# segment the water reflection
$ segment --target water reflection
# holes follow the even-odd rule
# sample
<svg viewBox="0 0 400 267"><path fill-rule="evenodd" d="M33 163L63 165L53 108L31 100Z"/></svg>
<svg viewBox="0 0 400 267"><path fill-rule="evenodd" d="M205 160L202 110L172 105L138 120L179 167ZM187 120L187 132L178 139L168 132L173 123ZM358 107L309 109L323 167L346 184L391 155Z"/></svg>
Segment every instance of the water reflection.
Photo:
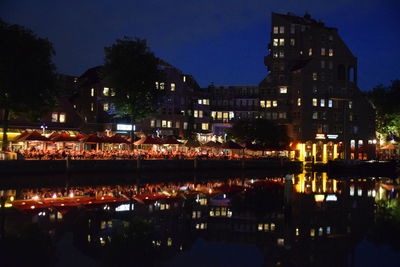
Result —
<svg viewBox="0 0 400 267"><path fill-rule="evenodd" d="M249 177L199 182L185 182L77 187L11 189L2 191L3 197L1 214L3 219L1 226L6 238L15 237L31 222L49 234L54 242L60 244L71 233L77 259L76 265L86 257L93 259L96 264L117 265L163 265L167 266L186 265L200 266L227 263L232 266L244 265L238 257L248 250L246 261L251 266L260 264L259 259L266 266L357 266L356 247L372 230L376 231L377 214L382 214L376 203L399 200L399 188L391 182L382 178L354 179L329 179L325 173L303 173L297 175L259 179ZM235 262L222 256L228 244L249 244L252 248L240 246L230 248L238 258ZM215 243L222 253L211 254L206 250L215 247Z"/></svg>

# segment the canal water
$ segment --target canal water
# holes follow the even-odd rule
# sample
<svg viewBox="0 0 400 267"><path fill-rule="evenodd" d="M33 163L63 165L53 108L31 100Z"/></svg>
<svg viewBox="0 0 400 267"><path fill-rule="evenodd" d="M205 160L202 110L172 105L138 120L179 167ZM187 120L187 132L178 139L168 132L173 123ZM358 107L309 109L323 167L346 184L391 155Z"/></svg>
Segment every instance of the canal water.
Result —
<svg viewBox="0 0 400 267"><path fill-rule="evenodd" d="M400 266L400 204L398 179L379 177L361 177L331 178L325 173L306 173L262 177L262 175L200 179L195 176L169 182L134 179L133 181L113 182L79 185L68 182L54 186L3 186L0 190L1 198L0 221L1 247L0 266L322 266ZM119 181L117 174L111 181Z"/></svg>

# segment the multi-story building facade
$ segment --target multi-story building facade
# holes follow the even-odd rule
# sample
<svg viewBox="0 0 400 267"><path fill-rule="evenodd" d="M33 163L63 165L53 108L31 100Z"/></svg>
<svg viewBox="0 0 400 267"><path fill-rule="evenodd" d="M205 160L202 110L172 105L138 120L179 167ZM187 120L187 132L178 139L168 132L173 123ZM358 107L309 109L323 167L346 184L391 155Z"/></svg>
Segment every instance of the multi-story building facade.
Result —
<svg viewBox="0 0 400 267"><path fill-rule="evenodd" d="M277 119L280 124L286 124L288 128L288 133L292 140L297 141L297 157L304 160L326 161L337 157L366 159L375 156L375 144L374 113L372 108L364 98L357 85L357 59L352 53L341 38L336 28L327 27L321 22L316 21L307 14L302 18L289 13L287 15L272 13L271 43L269 45L269 53L265 58L265 64L268 68L269 74L260 84L261 97L260 106L264 108L263 115L268 119Z"/></svg>

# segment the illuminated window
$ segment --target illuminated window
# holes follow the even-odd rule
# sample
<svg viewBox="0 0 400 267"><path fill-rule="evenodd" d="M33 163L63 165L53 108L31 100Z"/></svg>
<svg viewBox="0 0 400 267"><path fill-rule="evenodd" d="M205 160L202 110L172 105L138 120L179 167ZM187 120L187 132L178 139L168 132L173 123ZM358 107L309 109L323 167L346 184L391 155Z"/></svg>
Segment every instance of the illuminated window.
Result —
<svg viewBox="0 0 400 267"><path fill-rule="evenodd" d="M317 102L317 98L313 98L312 100L312 104L313 106L317 106L318 105Z"/></svg>
<svg viewBox="0 0 400 267"><path fill-rule="evenodd" d="M186 129L188 128L188 124L189 123L185 122L183 124L183 129L187 130Z"/></svg>
<svg viewBox="0 0 400 267"><path fill-rule="evenodd" d="M160 90L164 90L165 88L165 83L164 82L160 82L159 86L160 88Z"/></svg>
<svg viewBox="0 0 400 267"><path fill-rule="evenodd" d="M358 140L358 145L361 146L363 145L363 140Z"/></svg>
<svg viewBox="0 0 400 267"><path fill-rule="evenodd" d="M155 120L151 120L150 123L150 127L154 128L155 126Z"/></svg>
<svg viewBox="0 0 400 267"><path fill-rule="evenodd" d="M325 48L321 48L321 56L325 56L326 54L326 52Z"/></svg>
<svg viewBox="0 0 400 267"><path fill-rule="evenodd" d="M115 96L116 94L115 90L112 88L110 89L111 93L111 96Z"/></svg>
<svg viewBox="0 0 400 267"><path fill-rule="evenodd" d="M316 72L315 71L312 75L312 78L315 82L318 78L318 76Z"/></svg>
<svg viewBox="0 0 400 267"><path fill-rule="evenodd" d="M155 82L155 85L156 89L159 89L159 82Z"/></svg>
<svg viewBox="0 0 400 267"><path fill-rule="evenodd" d="M109 104L108 103L104 103L103 105L103 109L104 111L108 111L109 109Z"/></svg>
<svg viewBox="0 0 400 267"><path fill-rule="evenodd" d="M274 231L275 229L275 224L273 223L271 223L270 228L271 231Z"/></svg>
<svg viewBox="0 0 400 267"><path fill-rule="evenodd" d="M329 49L329 55L330 57L334 55L333 49Z"/></svg>
<svg viewBox="0 0 400 267"><path fill-rule="evenodd" d="M280 58L284 58L285 54L284 56L284 51L279 51L279 56Z"/></svg>
<svg viewBox="0 0 400 267"><path fill-rule="evenodd" d="M287 92L287 87L285 86L281 86L280 89L280 93L282 94L286 94Z"/></svg>
<svg viewBox="0 0 400 267"><path fill-rule="evenodd" d="M201 127L203 131L204 130L208 130L209 128L209 124L207 123L202 123Z"/></svg>
<svg viewBox="0 0 400 267"><path fill-rule="evenodd" d="M161 121L160 120L156 120L156 127L161 127Z"/></svg>
<svg viewBox="0 0 400 267"><path fill-rule="evenodd" d="M279 112L278 116L280 120L281 119L286 119L287 117L287 113L285 112Z"/></svg>
<svg viewBox="0 0 400 267"><path fill-rule="evenodd" d="M90 95L93 97L95 93L95 89L93 88L91 88Z"/></svg>
<svg viewBox="0 0 400 267"><path fill-rule="evenodd" d="M313 237L315 236L315 229L312 228L310 231L310 236Z"/></svg>
<svg viewBox="0 0 400 267"><path fill-rule="evenodd" d="M308 51L308 55L311 56L312 56L312 48L309 48Z"/></svg>
<svg viewBox="0 0 400 267"><path fill-rule="evenodd" d="M350 186L349 191L350 196L354 196L354 190L355 192L354 187L355 186Z"/></svg>
<svg viewBox="0 0 400 267"><path fill-rule="evenodd" d="M323 229L321 226L318 230L318 235L321 236L323 235Z"/></svg>
<svg viewBox="0 0 400 267"><path fill-rule="evenodd" d="M91 103L90 108L91 111L94 111L94 103Z"/></svg>
<svg viewBox="0 0 400 267"><path fill-rule="evenodd" d="M296 228L295 231L296 236L299 236L299 228Z"/></svg>
<svg viewBox="0 0 400 267"><path fill-rule="evenodd" d="M295 46L295 39L294 38L290 38L290 46Z"/></svg>
<svg viewBox="0 0 400 267"><path fill-rule="evenodd" d="M197 118L198 118L198 110L194 110L194 117Z"/></svg>
<svg viewBox="0 0 400 267"><path fill-rule="evenodd" d="M276 101L275 99L272 103L273 107L277 107L278 105L277 99Z"/></svg>
<svg viewBox="0 0 400 267"><path fill-rule="evenodd" d="M274 28L273 26L273 32L274 34L278 34L279 32L279 27L275 26Z"/></svg>
<svg viewBox="0 0 400 267"><path fill-rule="evenodd" d="M258 224L258 231L263 231L263 224Z"/></svg>
<svg viewBox="0 0 400 267"><path fill-rule="evenodd" d="M297 105L300 106L301 106L301 98L298 98L297 101Z"/></svg>
<svg viewBox="0 0 400 267"><path fill-rule="evenodd" d="M175 83L171 83L171 91L175 91L176 86Z"/></svg>
<svg viewBox="0 0 400 267"><path fill-rule="evenodd" d="M318 119L318 112L314 111L312 115L312 119Z"/></svg>
<svg viewBox="0 0 400 267"><path fill-rule="evenodd" d="M332 100L328 100L328 107L331 108L332 108L333 104L333 101Z"/></svg>
<svg viewBox="0 0 400 267"><path fill-rule="evenodd" d="M271 102L272 101L268 100L266 102L266 107L269 108L271 107Z"/></svg>
<svg viewBox="0 0 400 267"><path fill-rule="evenodd" d="M274 47L278 46L279 39L273 39L273 45Z"/></svg>
<svg viewBox="0 0 400 267"><path fill-rule="evenodd" d="M210 103L209 99L203 99L203 104L206 105L210 105Z"/></svg>
<svg viewBox="0 0 400 267"><path fill-rule="evenodd" d="M58 113L54 112L53 112L51 116L51 121L53 122L57 122L58 120Z"/></svg>
<svg viewBox="0 0 400 267"><path fill-rule="evenodd" d="M167 121L167 126L168 128L172 128L172 121Z"/></svg>
<svg viewBox="0 0 400 267"><path fill-rule="evenodd" d="M165 127L163 128L167 127L167 121L166 120L162 120L162 127Z"/></svg>
<svg viewBox="0 0 400 267"><path fill-rule="evenodd" d="M211 116L214 120L216 117L216 112L214 111L211 112Z"/></svg>
<svg viewBox="0 0 400 267"><path fill-rule="evenodd" d="M178 120L176 123L176 127L174 128L180 128L180 122Z"/></svg>
<svg viewBox="0 0 400 267"><path fill-rule="evenodd" d="M199 118L203 118L203 110L199 110Z"/></svg>
<svg viewBox="0 0 400 267"><path fill-rule="evenodd" d="M280 39L279 40L279 46L284 46L285 44L285 40L286 39L282 38Z"/></svg>
<svg viewBox="0 0 400 267"><path fill-rule="evenodd" d="M278 58L278 52L274 51L276 52L273 52L273 58Z"/></svg>
<svg viewBox="0 0 400 267"><path fill-rule="evenodd" d="M279 32L280 34L284 34L285 27L284 26L280 26L279 28Z"/></svg>
<svg viewBox="0 0 400 267"><path fill-rule="evenodd" d="M260 101L260 106L263 108L265 108L265 101L263 100Z"/></svg>
<svg viewBox="0 0 400 267"><path fill-rule="evenodd" d="M325 99L321 99L320 101L320 105L321 107L325 107Z"/></svg>
<svg viewBox="0 0 400 267"><path fill-rule="evenodd" d="M218 119L222 119L222 112L217 112L217 117Z"/></svg>
<svg viewBox="0 0 400 267"><path fill-rule="evenodd" d="M183 82L186 82L186 76L183 76Z"/></svg>
<svg viewBox="0 0 400 267"><path fill-rule="evenodd" d="M231 111L229 113L229 119L233 119L234 117L234 113L235 112Z"/></svg>
<svg viewBox="0 0 400 267"><path fill-rule="evenodd" d="M108 87L104 87L103 90L103 95L105 96L109 96L109 91L110 91Z"/></svg>
<svg viewBox="0 0 400 267"><path fill-rule="evenodd" d="M348 104L349 109L352 109L352 101L349 101Z"/></svg>
<svg viewBox="0 0 400 267"><path fill-rule="evenodd" d="M328 226L326 228L326 233L328 236L331 232L331 228L332 227Z"/></svg>
<svg viewBox="0 0 400 267"><path fill-rule="evenodd" d="M277 245L280 246L284 246L284 238L278 238L277 241Z"/></svg>

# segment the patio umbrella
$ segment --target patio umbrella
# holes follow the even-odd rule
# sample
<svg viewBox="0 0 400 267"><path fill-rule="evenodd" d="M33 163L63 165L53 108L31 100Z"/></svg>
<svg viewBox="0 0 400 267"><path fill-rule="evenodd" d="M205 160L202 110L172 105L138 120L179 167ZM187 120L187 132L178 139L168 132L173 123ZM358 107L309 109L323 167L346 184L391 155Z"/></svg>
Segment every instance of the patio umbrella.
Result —
<svg viewBox="0 0 400 267"><path fill-rule="evenodd" d="M51 140L59 135L59 133L58 133L54 131L54 132L51 133L50 136L47 137Z"/></svg>
<svg viewBox="0 0 400 267"><path fill-rule="evenodd" d="M103 143L103 140L101 138L94 134L90 134L85 137L79 140L84 143L93 143L91 144L99 143Z"/></svg>
<svg viewBox="0 0 400 267"><path fill-rule="evenodd" d="M80 140L76 137L73 137L68 134L69 133L63 132L62 133L57 135L52 138L49 138L53 141L58 142L75 142Z"/></svg>
<svg viewBox="0 0 400 267"><path fill-rule="evenodd" d="M34 131L27 134L21 134L17 141L48 141L50 140L46 137L42 135L39 132L35 131Z"/></svg>
<svg viewBox="0 0 400 267"><path fill-rule="evenodd" d="M247 143L245 147L246 149L254 151L261 151L265 150L263 146L258 144Z"/></svg>
<svg viewBox="0 0 400 267"><path fill-rule="evenodd" d="M229 141L227 142L223 144L222 143L222 148L227 149L243 149L245 148L240 145L232 141Z"/></svg>
<svg viewBox="0 0 400 267"><path fill-rule="evenodd" d="M189 139L184 145L187 147L200 147L201 145L201 143L196 139Z"/></svg>
<svg viewBox="0 0 400 267"><path fill-rule="evenodd" d="M126 139L119 135L113 135L115 136L107 137L103 137L104 142L106 143L123 144L121 143L129 144L130 142Z"/></svg>
<svg viewBox="0 0 400 267"><path fill-rule="evenodd" d="M76 136L78 140L80 140L86 137L86 135L81 133L78 133Z"/></svg>
<svg viewBox="0 0 400 267"><path fill-rule="evenodd" d="M135 142L133 143L136 145L153 145L155 144L158 145L162 143L156 138L150 136L146 136Z"/></svg>
<svg viewBox="0 0 400 267"><path fill-rule="evenodd" d="M216 148L217 148L221 147L221 143L212 141L210 141L202 145L205 147Z"/></svg>
<svg viewBox="0 0 400 267"><path fill-rule="evenodd" d="M178 141L175 137L171 136L169 136L163 139L162 140L162 144L177 145L183 144L182 143Z"/></svg>

